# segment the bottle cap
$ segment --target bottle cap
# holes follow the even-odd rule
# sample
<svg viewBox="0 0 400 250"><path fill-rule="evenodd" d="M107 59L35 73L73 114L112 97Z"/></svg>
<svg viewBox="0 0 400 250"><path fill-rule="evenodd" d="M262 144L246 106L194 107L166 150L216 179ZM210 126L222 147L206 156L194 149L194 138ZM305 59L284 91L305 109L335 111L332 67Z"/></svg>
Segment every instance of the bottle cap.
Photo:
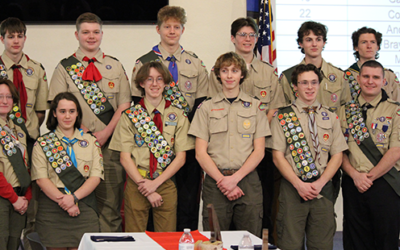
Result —
<svg viewBox="0 0 400 250"><path fill-rule="evenodd" d="M192 231L188 228L185 228L184 231L184 233L190 233Z"/></svg>

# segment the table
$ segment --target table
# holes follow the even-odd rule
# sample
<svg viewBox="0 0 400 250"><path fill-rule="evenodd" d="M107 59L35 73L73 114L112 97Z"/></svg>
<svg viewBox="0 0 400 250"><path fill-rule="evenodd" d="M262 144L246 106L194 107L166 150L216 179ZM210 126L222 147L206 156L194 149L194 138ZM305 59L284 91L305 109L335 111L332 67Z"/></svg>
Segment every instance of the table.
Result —
<svg viewBox="0 0 400 250"><path fill-rule="evenodd" d="M158 250L162 250L163 248L145 233L85 233L82 238L79 246L78 250L131 250L135 249ZM240 240L247 231L222 231L221 233L224 245L224 248L229 249L231 245L238 245ZM129 235L133 237L137 241L133 242L93 242L89 237L93 235L100 236L125 236ZM254 245L262 245L262 240L256 236L250 233L250 237ZM210 236L210 232L202 232L200 233L209 238Z"/></svg>

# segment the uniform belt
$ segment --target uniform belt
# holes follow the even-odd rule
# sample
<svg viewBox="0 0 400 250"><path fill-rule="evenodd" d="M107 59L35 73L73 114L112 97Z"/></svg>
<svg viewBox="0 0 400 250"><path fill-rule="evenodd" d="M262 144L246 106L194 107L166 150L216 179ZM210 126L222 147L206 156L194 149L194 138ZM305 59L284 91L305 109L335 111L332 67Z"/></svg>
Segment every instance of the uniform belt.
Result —
<svg viewBox="0 0 400 250"><path fill-rule="evenodd" d="M152 180L157 178L158 176L162 174L162 172L161 171L157 171L153 173L153 178L150 177L150 171L145 170L138 168L139 173L140 173L143 178Z"/></svg>
<svg viewBox="0 0 400 250"><path fill-rule="evenodd" d="M220 172L225 176L230 176L237 172L239 170L237 169L220 169Z"/></svg>

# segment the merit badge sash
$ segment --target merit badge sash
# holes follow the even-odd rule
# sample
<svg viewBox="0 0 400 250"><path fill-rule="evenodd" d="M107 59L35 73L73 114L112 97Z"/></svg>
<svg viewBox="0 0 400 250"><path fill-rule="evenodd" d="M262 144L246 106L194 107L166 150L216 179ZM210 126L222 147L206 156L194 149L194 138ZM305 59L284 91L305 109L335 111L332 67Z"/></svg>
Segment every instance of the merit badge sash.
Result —
<svg viewBox="0 0 400 250"><path fill-rule="evenodd" d="M361 110L358 103L354 100L345 106L347 122L351 133L360 149L372 164L376 166L382 158L383 156L370 136L367 128L365 125ZM396 193L396 194L400 196L400 174L394 166L383 177L393 189ZM350 133L347 128L344 134L347 141ZM376 123L371 123L371 129L374 130L376 129ZM362 122L359 124L353 124L356 122ZM385 129L384 125L382 129ZM387 126L386 130L389 128Z"/></svg>
<svg viewBox="0 0 400 250"><path fill-rule="evenodd" d="M168 143L155 124L150 116L145 109L140 104L136 104L136 105L124 111L124 114L127 115L130 120L140 134L141 135L135 135L135 140L139 147L142 145L144 141L151 152L157 160L163 170L171 163L175 156L175 155Z"/></svg>
<svg viewBox="0 0 400 250"><path fill-rule="evenodd" d="M292 154L292 156L297 168L301 175L301 179L305 182L312 182L319 178L320 174L316 167L311 151L300 123L294 111L291 106L278 110L278 118L285 135L288 144Z"/></svg>
<svg viewBox="0 0 400 250"><path fill-rule="evenodd" d="M186 118L190 111L190 108L187 102L182 93L179 89L178 82L176 82L176 84L173 80L169 85L165 87L164 98L167 100L171 101L171 104L176 107L183 110L183 113ZM159 50L158 45L156 45L151 52L139 59L142 63L143 63L151 61L157 61L161 62L160 58L162 58L162 54ZM182 52L183 54L184 50L181 46L181 54Z"/></svg>
<svg viewBox="0 0 400 250"><path fill-rule="evenodd" d="M85 68L81 62L74 56L70 56L70 57L62 60L61 63L64 68L85 100L87 104L91 109L94 114L106 125L110 122L114 114L114 110L112 106L107 99L106 95L104 94L95 82L84 81L82 78Z"/></svg>
<svg viewBox="0 0 400 250"><path fill-rule="evenodd" d="M288 69L289 70L284 71L283 73L286 77L286 78L288 81L291 88L293 94L296 100L298 97L298 93L294 90L294 86L292 82L291 81L291 76L293 72L297 66L297 65L293 67Z"/></svg>
<svg viewBox="0 0 400 250"><path fill-rule="evenodd" d="M0 140L4 154L7 155L8 159L13 167L13 169L20 183L20 189L21 187L20 193L16 194L19 196L24 196L31 182L31 178L27 169L27 164L25 161L20 149L15 144L20 142L15 138L14 138L4 129L0 125Z"/></svg>
<svg viewBox="0 0 400 250"><path fill-rule="evenodd" d="M360 91L360 87L356 79L353 75L351 71L348 68L345 72L344 77L349 83L351 94L353 100L357 97ZM357 63L354 63L350 68L358 72L359 70Z"/></svg>
<svg viewBox="0 0 400 250"><path fill-rule="evenodd" d="M53 168L56 173L65 186L73 193L82 186L85 181L85 179L79 171L74 165L72 161L68 155L63 145L59 139L54 132L50 132L37 139L37 143L41 146L48 161ZM97 208L97 204L96 197L94 192L93 192L81 200L83 202L87 205L93 209L98 213Z"/></svg>

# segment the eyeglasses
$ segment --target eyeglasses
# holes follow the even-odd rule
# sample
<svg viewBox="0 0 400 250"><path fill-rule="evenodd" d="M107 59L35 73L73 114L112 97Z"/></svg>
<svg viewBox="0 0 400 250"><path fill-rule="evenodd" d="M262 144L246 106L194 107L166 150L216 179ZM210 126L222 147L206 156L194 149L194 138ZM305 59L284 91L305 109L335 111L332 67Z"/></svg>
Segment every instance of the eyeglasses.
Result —
<svg viewBox="0 0 400 250"><path fill-rule="evenodd" d="M258 36L257 35L256 33L250 33L240 32L242 33L237 33L238 36L242 38L247 38L248 35L250 37L248 38L254 39Z"/></svg>
<svg viewBox="0 0 400 250"><path fill-rule="evenodd" d="M318 83L319 85L319 81L315 80L314 80L310 82L308 81L302 81L297 83L300 84L304 86L306 86L310 84L313 86L317 85Z"/></svg>
<svg viewBox="0 0 400 250"><path fill-rule="evenodd" d="M7 101L11 100L14 98L10 95L0 95L0 100L4 100L5 97Z"/></svg>
<svg viewBox="0 0 400 250"><path fill-rule="evenodd" d="M164 83L164 81L163 77L159 77L155 79L156 83ZM149 83L154 83L154 78L150 77L146 79L146 82Z"/></svg>

